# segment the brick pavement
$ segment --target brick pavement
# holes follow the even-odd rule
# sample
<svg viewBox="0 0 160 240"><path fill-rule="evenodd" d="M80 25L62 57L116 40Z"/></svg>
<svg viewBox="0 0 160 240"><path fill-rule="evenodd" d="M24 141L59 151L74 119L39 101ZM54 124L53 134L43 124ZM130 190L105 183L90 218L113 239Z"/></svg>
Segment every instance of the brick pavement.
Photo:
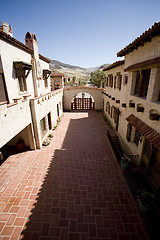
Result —
<svg viewBox="0 0 160 240"><path fill-rule="evenodd" d="M133 200L123 177L122 171L114 157L111 150L106 137L106 126L102 118L100 113L92 112L87 113L65 113L59 126L53 133L54 136L50 145L39 150L20 153L9 157L0 168L0 240L14 239L49 240L107 240L124 240L149 239L142 219L136 204Z"/></svg>

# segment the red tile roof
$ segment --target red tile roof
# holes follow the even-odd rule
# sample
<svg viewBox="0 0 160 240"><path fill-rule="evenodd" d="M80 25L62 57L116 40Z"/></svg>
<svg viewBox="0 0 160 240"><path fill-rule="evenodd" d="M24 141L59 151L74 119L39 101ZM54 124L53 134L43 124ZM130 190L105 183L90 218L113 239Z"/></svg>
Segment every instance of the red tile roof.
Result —
<svg viewBox="0 0 160 240"><path fill-rule="evenodd" d="M31 54L33 54L33 50L24 44L12 37L8 34L2 31L0 31L0 39L1 39L21 49ZM39 53L39 58L44 61L48 63L50 62L50 60L46 58L40 54Z"/></svg>
<svg viewBox="0 0 160 240"><path fill-rule="evenodd" d="M158 149L160 149L160 133L159 133L145 123L141 120L132 114L130 116L125 119L132 125L132 126L136 128L137 131L141 134L146 137L146 139Z"/></svg>
<svg viewBox="0 0 160 240"><path fill-rule="evenodd" d="M60 76L64 76L64 74L62 73L53 73L49 76L51 77L58 76L56 77Z"/></svg>
<svg viewBox="0 0 160 240"><path fill-rule="evenodd" d="M114 68L124 64L124 60L120 60L122 61L117 61L115 62L103 69L103 71L106 71Z"/></svg>
<svg viewBox="0 0 160 240"><path fill-rule="evenodd" d="M1 39L19 48L31 54L33 54L33 50L19 41L12 37L6 33L2 31L0 31L0 39Z"/></svg>
<svg viewBox="0 0 160 240"><path fill-rule="evenodd" d="M48 63L50 63L50 60L49 59L45 57L40 54L39 53L39 58L44 61Z"/></svg>
<svg viewBox="0 0 160 240"><path fill-rule="evenodd" d="M124 69L124 71L128 71L136 69L145 68L143 67L148 67L156 65L160 65L160 57L156 58L145 61L135 64L131 65L128 67Z"/></svg>
<svg viewBox="0 0 160 240"><path fill-rule="evenodd" d="M117 53L117 56L120 57L124 56L130 52L132 52L135 48L136 50L139 46L143 46L145 42L151 41L152 38L158 36L160 36L160 22L156 23L150 28L137 38L131 43L123 49Z"/></svg>

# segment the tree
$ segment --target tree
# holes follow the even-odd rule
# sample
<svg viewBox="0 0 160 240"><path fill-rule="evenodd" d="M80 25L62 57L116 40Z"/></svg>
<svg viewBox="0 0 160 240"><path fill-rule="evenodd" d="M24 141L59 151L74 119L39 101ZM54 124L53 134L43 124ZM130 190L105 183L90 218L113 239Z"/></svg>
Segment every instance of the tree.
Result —
<svg viewBox="0 0 160 240"><path fill-rule="evenodd" d="M106 79L106 75L105 72L104 72L100 70L93 72L91 72L91 80L90 78L91 83L95 84L97 87L102 87L103 86Z"/></svg>
<svg viewBox="0 0 160 240"><path fill-rule="evenodd" d="M73 79L73 85L74 85L76 80L76 76L73 76L72 81Z"/></svg>

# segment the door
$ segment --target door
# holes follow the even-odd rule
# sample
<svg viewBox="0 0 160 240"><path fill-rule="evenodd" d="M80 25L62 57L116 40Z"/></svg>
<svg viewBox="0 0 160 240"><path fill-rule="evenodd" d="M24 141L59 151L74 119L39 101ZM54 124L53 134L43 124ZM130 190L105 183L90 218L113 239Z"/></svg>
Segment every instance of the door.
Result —
<svg viewBox="0 0 160 240"><path fill-rule="evenodd" d="M92 98L75 98L73 102L71 104L71 109L74 110L94 110L95 106L93 100L92 102Z"/></svg>

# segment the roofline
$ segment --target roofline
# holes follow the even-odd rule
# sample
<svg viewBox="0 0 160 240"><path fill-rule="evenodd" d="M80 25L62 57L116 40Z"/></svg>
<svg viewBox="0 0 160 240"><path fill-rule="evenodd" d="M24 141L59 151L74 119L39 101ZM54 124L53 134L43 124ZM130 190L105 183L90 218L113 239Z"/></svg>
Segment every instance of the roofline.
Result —
<svg viewBox="0 0 160 240"><path fill-rule="evenodd" d="M160 57L152 59L145 61L141 62L131 65L124 69L125 73L126 71L130 71L137 70L143 68L149 68L157 66L160 66Z"/></svg>
<svg viewBox="0 0 160 240"><path fill-rule="evenodd" d="M24 44L12 37L4 32L0 31L0 39L1 39L7 42L8 43L12 44L12 45L17 47L20 48L20 49L25 51L30 54L33 54L33 50Z"/></svg>
<svg viewBox="0 0 160 240"><path fill-rule="evenodd" d="M0 39L1 39L7 42L8 43L12 44L12 45L17 47L20 48L20 49L25 51L30 54L33 54L33 50L21 42L14 38L8 34L2 31L0 31ZM49 59L45 57L40 54L39 53L39 58L44 61L48 63L50 63L50 60Z"/></svg>
<svg viewBox="0 0 160 240"><path fill-rule="evenodd" d="M39 53L39 58L44 61L48 63L50 63L50 60L49 59L45 57L40 54Z"/></svg>
<svg viewBox="0 0 160 240"><path fill-rule="evenodd" d="M117 61L115 62L103 69L103 71L106 71L114 68L124 64L124 60L120 60L122 61Z"/></svg>
<svg viewBox="0 0 160 240"><path fill-rule="evenodd" d="M136 49L140 46L143 46L145 42L151 41L152 38L160 35L160 22L156 22L158 23L153 23L155 24L141 35L139 36L141 37L138 37L132 42L123 49L117 53L117 57L121 57L124 56L130 52L131 52Z"/></svg>
<svg viewBox="0 0 160 240"><path fill-rule="evenodd" d="M58 77L56 76L64 77L64 74L62 73L53 73L49 76L54 77Z"/></svg>

